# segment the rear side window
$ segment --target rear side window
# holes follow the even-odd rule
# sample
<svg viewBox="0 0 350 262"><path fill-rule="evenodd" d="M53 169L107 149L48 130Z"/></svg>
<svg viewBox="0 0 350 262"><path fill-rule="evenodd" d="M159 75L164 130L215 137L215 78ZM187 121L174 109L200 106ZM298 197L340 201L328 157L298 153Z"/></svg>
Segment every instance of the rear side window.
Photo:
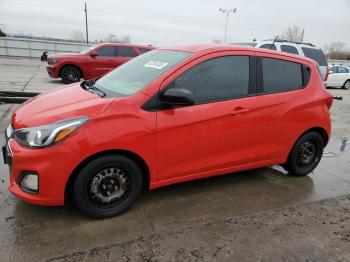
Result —
<svg viewBox="0 0 350 262"><path fill-rule="evenodd" d="M262 48L273 50L277 50L275 45L273 44L274 45L270 44L265 44L259 47Z"/></svg>
<svg viewBox="0 0 350 262"><path fill-rule="evenodd" d="M347 68L343 67L338 67L338 73L348 73L349 71Z"/></svg>
<svg viewBox="0 0 350 262"><path fill-rule="evenodd" d="M195 99L195 103L198 104L226 100L245 96L248 94L249 80L249 56L225 56L211 59L201 63L190 69L175 79L169 86L171 88L184 88L193 92Z"/></svg>
<svg viewBox="0 0 350 262"><path fill-rule="evenodd" d="M288 91L297 89L302 88L303 84L303 72L301 64L287 61L269 58L262 58L263 86L265 93L271 93Z"/></svg>
<svg viewBox="0 0 350 262"><path fill-rule="evenodd" d="M104 46L106 47L102 47L97 50L98 56L107 57L111 57L115 56L115 47L113 46Z"/></svg>
<svg viewBox="0 0 350 262"><path fill-rule="evenodd" d="M119 46L118 48L117 46L117 52L119 57L136 57L138 55L134 48L130 47Z"/></svg>
<svg viewBox="0 0 350 262"><path fill-rule="evenodd" d="M306 57L307 57L316 61L321 66L327 66L327 62L325 57L322 51L318 49L302 47L302 50Z"/></svg>
<svg viewBox="0 0 350 262"><path fill-rule="evenodd" d="M293 46L287 45L281 45L281 51L284 52L293 54L297 54L297 55L299 54L297 48Z"/></svg>

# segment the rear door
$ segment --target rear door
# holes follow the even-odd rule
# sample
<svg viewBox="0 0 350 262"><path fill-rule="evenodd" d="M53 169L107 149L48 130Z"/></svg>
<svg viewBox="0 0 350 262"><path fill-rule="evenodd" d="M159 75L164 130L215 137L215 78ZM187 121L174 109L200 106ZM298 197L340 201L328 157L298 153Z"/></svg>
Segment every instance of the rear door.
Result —
<svg viewBox="0 0 350 262"><path fill-rule="evenodd" d="M88 68L89 74L92 78L101 76L105 74L114 68L115 61L114 61L116 57L116 50L114 46L102 46L96 49L97 55L98 56L93 57L89 56L87 59Z"/></svg>
<svg viewBox="0 0 350 262"><path fill-rule="evenodd" d="M280 158L286 151L287 146L290 144L290 139L296 139L291 134L298 130L301 123L309 117L307 114L301 116L296 114L296 109L301 103L306 103L306 99L303 95L303 68L300 63L289 61L279 59L278 55L257 53L258 74L257 89L258 94L256 120L256 130L253 145L254 154L256 162L267 161Z"/></svg>
<svg viewBox="0 0 350 262"><path fill-rule="evenodd" d="M177 179L192 175L198 175L209 176L211 171L222 170L248 163L251 153L251 145L253 137L257 99L252 93L252 88L255 83L255 73L254 64L255 60L250 57L255 52L234 52L230 51L212 54L200 58L188 64L168 78L162 85L162 90L169 88L184 88L193 92L195 97L195 105L157 111L157 151L159 174L159 180Z"/></svg>

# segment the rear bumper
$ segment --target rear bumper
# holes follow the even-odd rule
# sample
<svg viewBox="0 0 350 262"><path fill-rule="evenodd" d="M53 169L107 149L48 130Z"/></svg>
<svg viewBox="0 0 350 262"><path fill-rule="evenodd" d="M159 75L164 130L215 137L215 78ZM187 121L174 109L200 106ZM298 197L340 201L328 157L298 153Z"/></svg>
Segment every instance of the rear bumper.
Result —
<svg viewBox="0 0 350 262"><path fill-rule="evenodd" d="M57 66L53 65L47 65L46 67L48 75L52 78L58 78L59 76L59 68Z"/></svg>

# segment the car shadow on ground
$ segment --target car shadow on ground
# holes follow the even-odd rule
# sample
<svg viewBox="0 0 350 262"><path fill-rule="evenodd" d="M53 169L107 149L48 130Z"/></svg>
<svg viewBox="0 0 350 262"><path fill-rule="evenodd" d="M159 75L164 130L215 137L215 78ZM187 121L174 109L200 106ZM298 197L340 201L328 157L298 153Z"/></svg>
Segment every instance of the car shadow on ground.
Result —
<svg viewBox="0 0 350 262"><path fill-rule="evenodd" d="M136 205L126 212L118 217L129 216L133 213L138 213L143 210L149 213L153 210L156 215L164 208L163 214L170 213L179 213L181 209L185 214L187 209L192 210L196 208L199 215L207 215L215 210L226 209L233 211L232 215L254 211L268 207L276 207L301 200L306 199L313 190L313 180L309 177L296 177L290 176L279 167L268 167L258 169L202 179L184 183L173 185L150 191L143 192ZM73 217L84 220L89 219L76 211L72 203L68 203L65 207L45 207L28 204L18 200L16 207L16 216L35 217L40 220L53 219L59 219L65 217ZM171 212L173 208L177 212Z"/></svg>

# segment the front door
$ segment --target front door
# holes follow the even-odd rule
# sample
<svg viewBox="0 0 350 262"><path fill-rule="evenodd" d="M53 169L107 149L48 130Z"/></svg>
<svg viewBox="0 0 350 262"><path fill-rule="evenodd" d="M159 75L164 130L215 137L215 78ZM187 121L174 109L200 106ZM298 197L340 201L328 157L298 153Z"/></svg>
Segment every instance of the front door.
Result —
<svg viewBox="0 0 350 262"><path fill-rule="evenodd" d="M194 92L195 104L190 106L157 111L157 142L158 172L160 180L167 180L191 175L206 174L211 171L223 170L235 166L243 165L249 162L254 129L255 113L257 98L251 94L250 82L250 57L253 53L230 51L213 54L197 59L176 72L165 81L162 90L169 88L184 88Z"/></svg>
<svg viewBox="0 0 350 262"><path fill-rule="evenodd" d="M102 76L109 72L110 71L115 67L116 51L116 50L115 46L101 46L96 50L97 52L97 56L93 57L89 57L87 62L88 66L88 75L92 78Z"/></svg>

